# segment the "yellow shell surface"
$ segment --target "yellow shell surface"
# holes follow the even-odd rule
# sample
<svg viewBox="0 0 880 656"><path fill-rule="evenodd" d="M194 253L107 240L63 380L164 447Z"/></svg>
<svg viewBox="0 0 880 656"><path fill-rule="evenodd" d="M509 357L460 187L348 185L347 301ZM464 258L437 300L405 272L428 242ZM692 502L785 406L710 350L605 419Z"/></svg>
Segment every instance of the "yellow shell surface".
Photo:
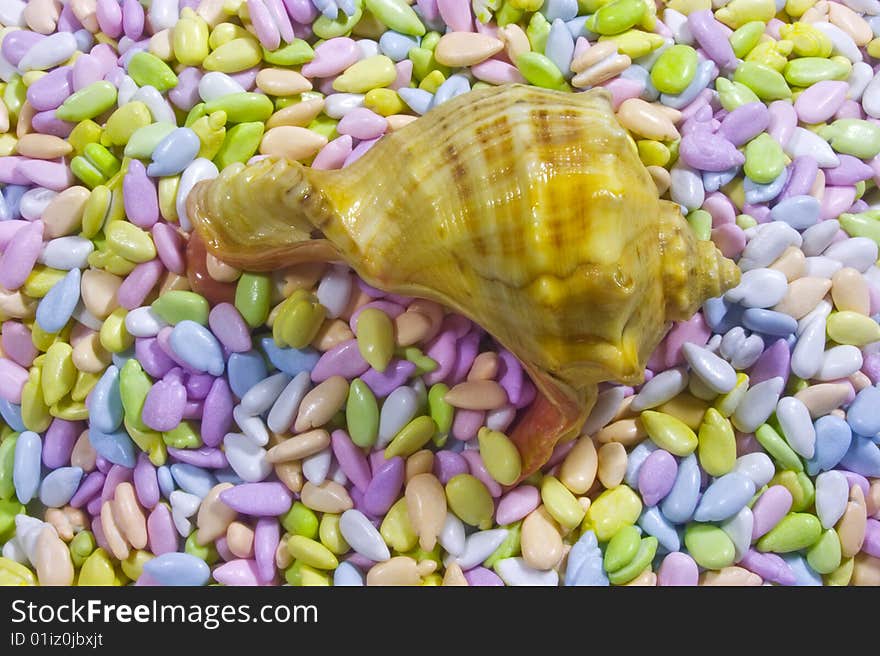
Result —
<svg viewBox="0 0 880 656"><path fill-rule="evenodd" d="M593 401L597 381L641 382L644 364L672 321L689 317L706 298L718 295L738 281L738 269L710 243L696 240L676 205L661 200L626 131L616 122L607 91L568 94L518 84L479 90L454 98L413 123L385 137L353 165L339 171L317 171L289 161L263 160L249 167L229 167L217 180L200 184L189 197L189 214L211 253L241 268L266 269L310 259L342 259L369 283L386 291L437 300L476 321L523 362L542 394L530 419L522 420L512 436L530 454L525 470L534 470L560 437L579 429Z"/></svg>

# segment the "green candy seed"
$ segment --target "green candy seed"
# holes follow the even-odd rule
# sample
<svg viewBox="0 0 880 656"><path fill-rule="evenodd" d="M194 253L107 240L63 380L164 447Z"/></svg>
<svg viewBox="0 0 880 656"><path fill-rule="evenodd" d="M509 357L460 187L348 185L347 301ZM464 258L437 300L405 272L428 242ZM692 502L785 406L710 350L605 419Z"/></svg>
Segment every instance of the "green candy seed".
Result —
<svg viewBox="0 0 880 656"><path fill-rule="evenodd" d="M251 328L260 327L270 315L271 279L267 274L243 272L237 281L234 302L236 308Z"/></svg>
<svg viewBox="0 0 880 656"><path fill-rule="evenodd" d="M314 58L314 51L310 45L304 40L297 38L293 42L273 51L269 51L264 48L262 51L264 61L270 64L280 66L298 66L306 63L310 61Z"/></svg>
<svg viewBox="0 0 880 656"><path fill-rule="evenodd" d="M139 86L153 86L160 92L164 92L176 86L178 81L177 75L166 63L151 53L145 52L138 52L129 61L127 72Z"/></svg>
<svg viewBox="0 0 880 656"><path fill-rule="evenodd" d="M624 484L604 491L600 494L587 510L584 531L588 528L593 530L600 542L607 542L620 530L627 526L635 524L643 508L641 498L628 486Z"/></svg>
<svg viewBox="0 0 880 656"><path fill-rule="evenodd" d="M69 544L71 559L75 567L80 567L85 560L90 556L97 546L95 539L91 531L85 530L76 534Z"/></svg>
<svg viewBox="0 0 880 656"><path fill-rule="evenodd" d="M385 460L398 456L406 458L420 449L431 440L436 430L436 426L433 420L428 416L421 416L415 418L402 428L387 446L384 453Z"/></svg>
<svg viewBox="0 0 880 656"><path fill-rule="evenodd" d="M125 146L136 131L152 123L152 115L144 102L132 101L114 111L108 119L101 137L102 144L106 146Z"/></svg>
<svg viewBox="0 0 880 656"><path fill-rule="evenodd" d="M551 25L541 12L535 12L532 16L527 27L526 32L532 50L536 52L544 52L551 27Z"/></svg>
<svg viewBox="0 0 880 656"><path fill-rule="evenodd" d="M699 209L691 212L686 217L689 224L694 232L695 236L700 240L707 241L711 238L712 220L711 214L704 210Z"/></svg>
<svg viewBox="0 0 880 656"><path fill-rule="evenodd" d="M840 566L842 557L840 540L836 532L832 527L823 532L821 536L817 542L806 551L807 562L813 570L820 574L830 574Z"/></svg>
<svg viewBox="0 0 880 656"><path fill-rule="evenodd" d="M13 478L14 456L14 452L18 434L14 433L5 438L0 445L0 500L8 500L13 498L15 494L15 490Z"/></svg>
<svg viewBox="0 0 880 656"><path fill-rule="evenodd" d="M719 570L733 564L735 560L735 549L732 540L720 527L709 524L690 523L685 530L684 541L689 553L698 565L707 569Z"/></svg>
<svg viewBox="0 0 880 656"><path fill-rule="evenodd" d="M132 358L127 361L120 371L120 394L124 412L125 421L140 431L150 431L149 427L144 424L141 417L144 404L148 393L152 386L152 382L137 360Z"/></svg>
<svg viewBox="0 0 880 656"><path fill-rule="evenodd" d="M421 376L434 371L439 368L439 364L435 360L424 354L421 350L413 346L403 348L403 357L409 361L416 365L416 371L414 375Z"/></svg>
<svg viewBox="0 0 880 656"><path fill-rule="evenodd" d="M641 532L634 526L626 526L618 531L609 541L604 554L603 565L606 572L611 572L619 570L629 563L636 555L639 549L641 541Z"/></svg>
<svg viewBox="0 0 880 656"><path fill-rule="evenodd" d="M174 325L184 320L190 320L203 325L207 325L210 306L207 300L200 295L190 291L174 290L161 295L151 306L152 310L165 322Z"/></svg>
<svg viewBox="0 0 880 656"><path fill-rule="evenodd" d="M871 239L880 245L880 213L870 211L857 214L842 214L839 219L842 228L850 237L865 237Z"/></svg>
<svg viewBox="0 0 880 656"><path fill-rule="evenodd" d="M696 75L698 63L698 57L695 49L687 45L675 45L662 52L652 68L650 75L656 89L662 93L671 94L678 94L685 90Z"/></svg>
<svg viewBox="0 0 880 656"><path fill-rule="evenodd" d="M545 56L536 52L528 52L517 56L516 66L525 78L533 85L549 89L568 90L568 86L562 74L553 62Z"/></svg>
<svg viewBox="0 0 880 656"><path fill-rule="evenodd" d="M162 122L158 122L137 129L132 133L124 150L124 156L135 159L149 159L159 142L174 130L176 126L170 123Z"/></svg>
<svg viewBox="0 0 880 656"><path fill-rule="evenodd" d="M733 82L724 78L720 77L716 79L715 85L719 95L719 100L723 108L729 112L745 104L761 101L757 95L749 88L743 84L738 82Z"/></svg>
<svg viewBox="0 0 880 656"><path fill-rule="evenodd" d="M742 59L758 44L766 28L766 24L761 21L752 21L742 25L738 28L730 35L729 40L734 52L735 56Z"/></svg>
<svg viewBox="0 0 880 656"><path fill-rule="evenodd" d="M162 433L163 440L167 446L178 449L196 449L202 446L202 441L200 435L191 422L187 421L182 421L173 430Z"/></svg>
<svg viewBox="0 0 880 656"><path fill-rule="evenodd" d="M763 552L788 553L811 547L820 539L822 532L822 527L819 519L812 514L793 512L787 515L772 529L757 542L757 549Z"/></svg>
<svg viewBox="0 0 880 656"><path fill-rule="evenodd" d="M851 71L851 64L839 60L816 57L802 57L789 61L786 65L783 72L786 81L793 86L800 87L808 87L821 81L828 80L845 80Z"/></svg>
<svg viewBox="0 0 880 656"><path fill-rule="evenodd" d="M821 129L819 133L829 144L837 152L851 155L861 159L870 159L880 153L880 127L866 120L856 119L838 119L831 124Z"/></svg>
<svg viewBox="0 0 880 656"><path fill-rule="evenodd" d="M790 98L792 93L782 74L775 70L764 65L749 61L745 61L738 66L735 71L733 81L743 84L756 94L761 100L770 101Z"/></svg>
<svg viewBox="0 0 880 656"><path fill-rule="evenodd" d="M356 2L354 13L350 16L346 15L345 12L339 12L338 17L332 20L324 15L319 16L312 25L312 30L315 35L323 39L328 39L350 35L351 32L360 21L363 15L363 2Z"/></svg>
<svg viewBox="0 0 880 656"><path fill-rule="evenodd" d="M235 123L265 121L274 113L274 106L267 95L251 92L240 92L225 95L205 103L204 108L206 114L211 114L217 111L225 111L229 123Z"/></svg>
<svg viewBox="0 0 880 656"><path fill-rule="evenodd" d="M136 263L143 263L155 259L157 252L151 235L134 224L121 220L112 222L104 229L108 248L121 257Z"/></svg>
<svg viewBox="0 0 880 656"><path fill-rule="evenodd" d="M9 80L4 91L3 100L11 119L13 117L17 118L22 107L26 101L26 94L27 90L21 77L16 74Z"/></svg>
<svg viewBox="0 0 880 656"><path fill-rule="evenodd" d="M353 443L360 447L371 447L377 441L379 422L379 409L375 396L368 386L359 378L355 378L350 384L345 411L349 435Z"/></svg>
<svg viewBox="0 0 880 656"><path fill-rule="evenodd" d="M367 308L358 315L356 323L357 343L360 354L371 367L380 372L384 372L394 355L394 326L389 316L377 308Z"/></svg>
<svg viewBox="0 0 880 656"><path fill-rule="evenodd" d="M412 7L403 0L365 0L366 7L375 18L392 30L404 34L412 36L421 36L426 34L426 28Z"/></svg>
<svg viewBox="0 0 880 656"><path fill-rule="evenodd" d="M650 536L640 540L637 552L630 562L623 567L615 571L608 571L608 576L609 582L615 585L622 585L631 581L634 579L649 566L656 553L658 545L658 541L656 537Z"/></svg>
<svg viewBox="0 0 880 656"><path fill-rule="evenodd" d="M285 530L290 533L312 539L318 537L319 527L319 520L315 512L306 506L301 501L296 501L286 513L281 518L281 523Z"/></svg>
<svg viewBox="0 0 880 656"><path fill-rule="evenodd" d="M69 96L56 111L56 117L65 121L76 122L93 118L107 111L117 102L117 88L109 82L103 80L92 83Z"/></svg>
<svg viewBox="0 0 880 656"><path fill-rule="evenodd" d="M494 503L488 490L480 480L469 474L458 474L448 481L445 488L447 500L451 511L466 524L483 529L491 527L494 510Z"/></svg>
<svg viewBox="0 0 880 656"><path fill-rule="evenodd" d="M766 133L763 133L748 143L745 150L745 158L744 171L750 180L759 184L767 184L779 177L785 167L786 157L780 145L773 137Z"/></svg>
<svg viewBox="0 0 880 656"><path fill-rule="evenodd" d="M0 540L7 540L11 537L15 530L15 516L25 512L25 506L20 503L17 499L0 500Z"/></svg>
<svg viewBox="0 0 880 656"><path fill-rule="evenodd" d="M192 555L204 561L210 566L217 562L219 555L213 543L209 543L205 545L200 545L197 540L197 531L193 531L186 539L184 549L185 553Z"/></svg>
<svg viewBox="0 0 880 656"><path fill-rule="evenodd" d="M519 555L521 551L521 530L522 522L520 521L510 525L504 526L508 531L507 537L491 555L483 562L483 566L489 568L493 568L498 561Z"/></svg>
<svg viewBox="0 0 880 656"><path fill-rule="evenodd" d="M788 445L785 441L770 425L765 423L755 431L755 436L758 441L767 452L781 467L799 472L803 471L803 464L799 457Z"/></svg>
<svg viewBox="0 0 880 656"><path fill-rule="evenodd" d="M244 122L233 126L227 131L223 142L213 161L220 170L234 163L244 163L256 153L265 130L263 122Z"/></svg>
<svg viewBox="0 0 880 656"><path fill-rule="evenodd" d="M692 429L679 419L670 415L654 411L645 411L641 413L640 419L651 440L660 447L677 456L684 457L695 451L698 445L698 440Z"/></svg>
<svg viewBox="0 0 880 656"><path fill-rule="evenodd" d="M503 485L513 485L520 477L522 470L522 465L520 453L514 444L504 433L490 429L486 427L481 427L478 432L479 451L486 469L493 479Z"/></svg>
<svg viewBox="0 0 880 656"><path fill-rule="evenodd" d="M641 22L647 12L647 7L644 0L615 0L598 9L587 21L586 28L593 32L603 35L612 35L621 33L633 27Z"/></svg>
<svg viewBox="0 0 880 656"><path fill-rule="evenodd" d="M438 434L441 438L445 438L451 429L454 417L454 408L449 403L445 401L445 395L449 391L449 387L442 383L437 383L431 387L428 393L428 403L429 413L437 426Z"/></svg>
<svg viewBox="0 0 880 656"><path fill-rule="evenodd" d="M284 301L272 327L274 338L277 344L290 346L299 349L304 348L314 339L324 320L325 310L313 295L303 290L299 290Z"/></svg>

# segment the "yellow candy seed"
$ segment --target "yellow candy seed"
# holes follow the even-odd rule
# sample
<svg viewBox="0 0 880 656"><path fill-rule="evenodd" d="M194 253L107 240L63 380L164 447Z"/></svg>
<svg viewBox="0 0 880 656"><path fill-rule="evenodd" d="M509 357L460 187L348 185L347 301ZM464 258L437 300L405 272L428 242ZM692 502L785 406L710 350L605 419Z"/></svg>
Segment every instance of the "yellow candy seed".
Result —
<svg viewBox="0 0 880 656"><path fill-rule="evenodd" d="M552 476L545 476L541 484L540 492L542 500L546 509L560 525L569 530L578 526L584 518L585 511L576 498L558 479Z"/></svg>

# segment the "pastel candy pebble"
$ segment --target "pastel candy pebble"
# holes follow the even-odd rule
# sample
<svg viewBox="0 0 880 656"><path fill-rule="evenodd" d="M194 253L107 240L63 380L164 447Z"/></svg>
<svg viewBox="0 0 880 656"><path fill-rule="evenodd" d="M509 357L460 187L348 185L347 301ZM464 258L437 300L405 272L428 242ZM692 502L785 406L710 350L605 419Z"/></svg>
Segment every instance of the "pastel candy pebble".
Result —
<svg viewBox="0 0 880 656"><path fill-rule="evenodd" d="M668 414L652 411L646 411L641 414L641 421L652 440L657 446L668 451L674 455L686 456L694 452L699 442L693 431L680 420Z"/></svg>
<svg viewBox="0 0 880 656"><path fill-rule="evenodd" d="M711 172L726 171L744 163L743 155L730 142L719 136L714 135L706 131L700 130L686 134L682 139L680 145L680 154L682 158L688 165L701 170Z"/></svg>
<svg viewBox="0 0 880 656"><path fill-rule="evenodd" d="M344 512L340 518L340 530L347 543L357 552L375 562L380 562L390 559L390 553L380 534L363 513L354 509L349 509Z"/></svg>
<svg viewBox="0 0 880 656"><path fill-rule="evenodd" d="M658 449L649 455L639 469L638 484L639 491L646 506L654 506L668 494L674 484L678 468L677 463L670 453L662 449Z"/></svg>
<svg viewBox="0 0 880 656"><path fill-rule="evenodd" d="M820 474L816 480L816 495L815 499L816 513L824 529L832 528L843 515L846 509L849 496L849 484L845 476L840 471L827 471Z"/></svg>
<svg viewBox="0 0 880 656"><path fill-rule="evenodd" d="M319 360L319 355L314 349L308 348L304 349L280 348L276 346L273 339L269 337L261 340L259 344L273 366L293 377L304 371L314 371Z"/></svg>
<svg viewBox="0 0 880 656"><path fill-rule="evenodd" d="M232 353L228 360L228 369L229 385L232 391L238 398L242 398L252 386L265 378L268 374L265 361L257 351L249 351L245 353Z"/></svg>
<svg viewBox="0 0 880 656"><path fill-rule="evenodd" d="M826 415L818 419L814 425L816 436L816 443L814 456L808 461L806 467L809 474L814 475L819 472L830 470L838 464L847 452L850 447L853 437L852 432L844 420L834 415Z"/></svg>
<svg viewBox="0 0 880 656"><path fill-rule="evenodd" d="M30 47L18 63L18 69L23 73L34 70L47 70L62 63L71 57L78 48L74 35L68 32L58 32L47 37Z"/></svg>
<svg viewBox="0 0 880 656"><path fill-rule="evenodd" d="M168 176L180 173L194 160L201 146L199 138L192 129L186 127L175 129L167 135L156 145L151 155L153 162L147 167L147 174L153 177Z"/></svg>
<svg viewBox="0 0 880 656"><path fill-rule="evenodd" d="M794 397L783 397L777 405L776 416L783 434L787 442L797 454L807 459L813 458L815 450L816 434L807 408L802 402Z"/></svg>
<svg viewBox="0 0 880 656"><path fill-rule="evenodd" d="M784 223L774 222L763 225L759 230L757 235L749 241L738 264L745 271L768 266L779 257L788 246L800 246L803 240L800 234L790 226Z"/></svg>
<svg viewBox="0 0 880 656"><path fill-rule="evenodd" d="M767 419L774 410L784 386L784 380L778 376L755 384L748 390L731 418L733 425L742 432L753 432Z"/></svg>
<svg viewBox="0 0 880 656"><path fill-rule="evenodd" d="M757 546L758 550L779 553L786 553L810 547L820 538L822 529L819 520L813 515L806 513L790 513L775 527L758 541Z"/></svg>
<svg viewBox="0 0 880 656"><path fill-rule="evenodd" d="M638 521L638 525L645 533L656 538L662 547L670 551L677 551L680 547L680 537L676 528L672 523L663 516L658 507L654 506L646 509L641 515Z"/></svg>
<svg viewBox="0 0 880 656"><path fill-rule="evenodd" d="M876 477L880 476L880 448L873 442L869 439L853 434L851 443L848 450L839 463L841 467L858 474L868 477Z"/></svg>
<svg viewBox="0 0 880 656"><path fill-rule="evenodd" d="M797 127L793 131L792 135L783 148L786 154L793 158L805 156L812 157L820 167L839 167L840 161L831 146L819 136L803 128Z"/></svg>
<svg viewBox="0 0 880 656"><path fill-rule="evenodd" d="M19 435L15 443L13 471L13 479L16 497L21 503L27 503L37 495L40 483L40 470L42 443L40 436L32 431L25 431Z"/></svg>
<svg viewBox="0 0 880 656"><path fill-rule="evenodd" d="M752 541L752 537L754 524L754 516L751 509L746 505L740 511L721 524L721 528L731 540L734 546L735 562L741 561L747 552Z"/></svg>
<svg viewBox="0 0 880 656"><path fill-rule="evenodd" d="M68 323L79 300L79 293L81 281L81 272L77 267L69 271L62 279L53 285L52 289L42 298L37 306L36 319L40 327L48 333L57 333Z"/></svg>
<svg viewBox="0 0 880 656"><path fill-rule="evenodd" d="M398 497L404 484L405 468L403 459L399 456L394 456L375 469L373 477L363 495L363 508L372 515L380 516L386 513ZM453 495L455 499L459 500L458 495Z"/></svg>
<svg viewBox="0 0 880 656"><path fill-rule="evenodd" d="M724 296L725 300L734 303L739 303L745 307L754 308L765 308L773 306L780 302L784 297L788 288L788 280L782 272L762 267L750 270L743 274L739 285L728 291Z"/></svg>
<svg viewBox="0 0 880 656"><path fill-rule="evenodd" d="M880 326L872 319L860 313L848 311L833 312L828 318L826 324L829 337L839 344L862 346L872 342L880 340Z"/></svg>
<svg viewBox="0 0 880 656"><path fill-rule="evenodd" d="M210 579L210 571L208 566L203 560L187 553L174 552L160 555L146 563L143 567L143 573L161 585L176 586L199 586L206 585Z"/></svg>
<svg viewBox="0 0 880 656"><path fill-rule="evenodd" d="M873 416L872 412L880 401L880 390L870 385L860 391L847 410L846 421L855 433L865 436L872 436L880 432L880 419Z"/></svg>
<svg viewBox="0 0 880 656"><path fill-rule="evenodd" d="M502 544L508 535L508 529L492 529L474 532L467 537L463 551L449 562L455 562L464 570L469 570L487 560Z"/></svg>
<svg viewBox="0 0 880 656"><path fill-rule="evenodd" d="M603 567L603 557L598 545L598 541L594 532L589 530L584 532L569 552L564 584L568 586L608 586L609 582Z"/></svg>
<svg viewBox="0 0 880 656"><path fill-rule="evenodd" d="M674 485L660 505L660 509L665 517L670 521L677 524L682 524L688 521L692 516L698 501L700 485L700 470L695 456L689 455L680 461Z"/></svg>
<svg viewBox="0 0 880 656"><path fill-rule="evenodd" d="M179 359L198 371L203 371L215 376L223 375L225 365L221 346L215 337L205 327L194 321L182 320L174 328L171 332L169 343L174 352Z"/></svg>
<svg viewBox="0 0 880 656"><path fill-rule="evenodd" d="M735 551L733 543L722 529L710 524L700 524L692 523L686 527L684 539L689 554L699 566L709 569L718 570L733 564L735 557Z"/></svg>
<svg viewBox="0 0 880 656"><path fill-rule="evenodd" d="M699 571L696 562L687 554L676 551L668 554L663 560L657 574L658 577L657 586L693 586L697 585L699 578Z"/></svg>
<svg viewBox="0 0 880 656"><path fill-rule="evenodd" d="M733 468L736 458L736 446L735 437L730 422L726 419L714 408L710 408L706 413L699 429L698 440L699 440L698 453L700 464L707 473L714 476L719 476L727 473Z"/></svg>
<svg viewBox="0 0 880 656"><path fill-rule="evenodd" d="M254 416L262 415L273 406L283 391L291 381L290 377L283 373L279 373L268 377L251 387L241 400L241 410L249 415Z"/></svg>
<svg viewBox="0 0 880 656"><path fill-rule="evenodd" d="M722 521L737 513L755 493L755 486L753 481L744 475L736 472L732 472L719 478L708 487L701 498L694 514L694 519L701 522L710 521Z"/></svg>
<svg viewBox="0 0 880 656"><path fill-rule="evenodd" d="M97 454L112 463L121 465L125 467L133 468L136 462L136 458L132 441L128 434L123 430L106 433L101 432L96 428L92 427L89 431L89 441Z"/></svg>
<svg viewBox="0 0 880 656"><path fill-rule="evenodd" d="M751 538L755 540L763 536L776 525L791 510L792 496L788 489L781 485L773 485L763 492L753 506L752 511L754 521Z"/></svg>
<svg viewBox="0 0 880 656"><path fill-rule="evenodd" d="M797 579L792 569L788 565L784 558L774 553L761 553L752 548L740 562L742 566L756 573L766 581L782 585L788 586L797 584Z"/></svg>
<svg viewBox="0 0 880 656"><path fill-rule="evenodd" d="M360 587L364 586L364 578L360 571L351 563L344 561L335 570L333 576L333 585L336 587Z"/></svg>
<svg viewBox="0 0 880 656"><path fill-rule="evenodd" d="M91 426L105 433L113 433L121 424L123 419L124 411L120 393L119 378L119 371L116 366L110 365L98 381L88 398L86 404L89 409Z"/></svg>
<svg viewBox="0 0 880 656"><path fill-rule="evenodd" d="M515 557L501 560L496 563L495 567L498 574L507 585L512 586L556 586L558 582L558 574L555 570L541 571L529 567L522 558Z"/></svg>
<svg viewBox="0 0 880 656"><path fill-rule="evenodd" d="M40 487L40 500L46 507L61 507L68 503L75 492L83 475L83 471L78 467L61 467L50 472L43 480Z"/></svg>
<svg viewBox="0 0 880 656"><path fill-rule="evenodd" d="M42 245L43 231L44 226L42 221L37 220L22 229L17 231L0 257L0 284L6 289L12 291L16 290L22 286L37 260Z"/></svg>

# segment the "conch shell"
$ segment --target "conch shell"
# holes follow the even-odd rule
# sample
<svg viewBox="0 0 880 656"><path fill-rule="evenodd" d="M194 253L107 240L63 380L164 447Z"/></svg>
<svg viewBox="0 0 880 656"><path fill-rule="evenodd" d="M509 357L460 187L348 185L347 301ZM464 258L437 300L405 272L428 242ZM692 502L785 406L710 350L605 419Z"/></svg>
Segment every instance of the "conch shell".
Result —
<svg viewBox="0 0 880 656"><path fill-rule="evenodd" d="M188 213L209 252L234 266L263 271L309 260L344 260L368 283L385 291L436 300L477 322L523 363L540 393L510 434L522 454L524 476L542 466L560 438L576 436L594 402L598 383L612 380L635 385L643 380L644 364L673 321L689 318L704 301L737 284L740 271L708 241L697 241L676 204L658 199L657 190L624 129L617 123L606 90L570 94L521 85L510 85L476 90L452 99L406 127L387 135L353 165L338 171L313 170L293 161L262 160L250 166L230 166L216 180L199 183L188 198Z"/></svg>

